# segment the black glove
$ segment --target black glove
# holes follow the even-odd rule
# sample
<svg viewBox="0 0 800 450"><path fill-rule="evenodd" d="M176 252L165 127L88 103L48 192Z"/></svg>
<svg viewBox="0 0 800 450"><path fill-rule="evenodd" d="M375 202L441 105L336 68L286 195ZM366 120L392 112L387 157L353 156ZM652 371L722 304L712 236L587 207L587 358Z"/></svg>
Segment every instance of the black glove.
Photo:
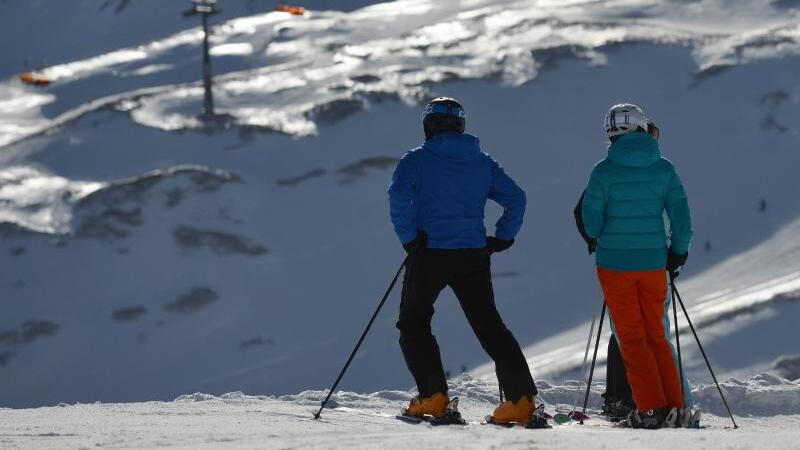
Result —
<svg viewBox="0 0 800 450"><path fill-rule="evenodd" d="M506 250L511 247L515 243L514 239L509 240L505 240L491 236L486 236L486 252L489 254L502 252Z"/></svg>
<svg viewBox="0 0 800 450"><path fill-rule="evenodd" d="M586 231L582 216L583 204L584 199L585 195L585 190L574 209L574 216L577 228L581 236L587 244L588 253L591 255L596 251L597 245L597 240L589 236Z"/></svg>
<svg viewBox="0 0 800 450"><path fill-rule="evenodd" d="M598 239L590 238L587 242L588 253L591 255L596 251L598 243L597 240Z"/></svg>
<svg viewBox="0 0 800 450"><path fill-rule="evenodd" d="M427 234L422 230L418 230L417 236L412 240L408 242L402 244L405 251L409 254L413 254L417 253L423 249L427 247Z"/></svg>
<svg viewBox="0 0 800 450"><path fill-rule="evenodd" d="M688 253L681 255L673 252L671 247L668 252L667 269L670 273L678 272L676 271L685 264L688 258Z"/></svg>

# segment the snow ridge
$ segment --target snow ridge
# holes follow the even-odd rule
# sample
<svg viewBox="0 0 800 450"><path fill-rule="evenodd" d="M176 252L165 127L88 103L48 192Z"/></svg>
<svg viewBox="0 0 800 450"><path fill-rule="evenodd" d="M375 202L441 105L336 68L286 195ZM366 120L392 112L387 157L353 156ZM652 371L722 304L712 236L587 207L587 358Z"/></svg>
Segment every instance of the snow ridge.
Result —
<svg viewBox="0 0 800 450"><path fill-rule="evenodd" d="M721 384L723 390L729 403L735 414L751 416L764 416L800 414L800 380L791 381L766 373L761 373L744 382L733 378ZM693 389L692 393L697 404L705 410L717 415L725 415L726 411L715 385L704 385Z"/></svg>
<svg viewBox="0 0 800 450"><path fill-rule="evenodd" d="M179 165L153 171L127 179L111 182L70 180L33 166L10 166L0 170L0 200L5 206L0 212L0 223L10 223L30 231L49 234L64 234L94 227L99 220L109 220L109 212L118 218L120 211L137 207L142 201L142 197L152 188L164 182L169 182L174 185L168 194L172 197L166 200L168 207L179 201L178 194L211 192L219 188L222 184L241 181L236 175L226 171L195 165Z"/></svg>
<svg viewBox="0 0 800 450"><path fill-rule="evenodd" d="M766 373L760 373L743 382L732 377L720 385L735 415L761 417L800 414L800 380L791 381ZM416 389L407 391L387 390L370 393L360 393L341 391L334 393L327 405L327 409L383 409L393 404L401 408L416 395ZM206 401L229 402L254 402L272 399L313 407L318 406L327 394L328 390L307 390L294 395L272 396L246 395L239 391L216 396L199 392L177 397L174 402L201 402ZM499 403L498 383L472 377L466 373L449 380L451 397L458 396L462 403L486 407ZM586 383L581 381L571 380L561 385L552 385L542 380L537 380L538 398L546 404L547 411L570 411L578 399L582 404ZM704 411L720 416L728 415L715 385L697 385L692 391L697 406ZM601 394L605 389L604 383L593 383L589 400L589 408L596 411L602 406Z"/></svg>

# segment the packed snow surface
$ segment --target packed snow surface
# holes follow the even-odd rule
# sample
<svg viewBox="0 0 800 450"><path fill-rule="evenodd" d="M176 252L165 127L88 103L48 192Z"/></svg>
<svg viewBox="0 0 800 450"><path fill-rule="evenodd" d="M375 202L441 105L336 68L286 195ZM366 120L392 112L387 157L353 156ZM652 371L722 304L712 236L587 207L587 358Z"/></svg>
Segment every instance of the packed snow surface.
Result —
<svg viewBox="0 0 800 450"><path fill-rule="evenodd" d="M398 421L394 417L414 393L405 391L383 391L370 394L338 392L320 420L311 418L325 392L313 391L283 397L249 396L237 391L217 396L201 393L179 396L175 401L120 404L63 404L52 407L20 410L0 409L0 442L4 448L152 448L166 446L173 448L410 448L528 448L551 449L579 448L718 449L788 449L796 446L800 416L800 385L765 375L760 375L746 382L731 380L723 385L727 393L750 398L737 421L740 428L734 431L728 418L706 414L699 430L677 429L650 431L616 429L595 413L599 397L594 391L590 418L581 426L574 422L547 430L506 429L482 424L484 416L491 412L497 400L495 386L464 376L454 380L451 394L460 396L460 410L469 424L465 426L435 427L425 424L413 425ZM575 395L580 393L576 386L551 386L544 384L541 396L547 404L546 412L569 411ZM706 402L705 386L695 394Z"/></svg>

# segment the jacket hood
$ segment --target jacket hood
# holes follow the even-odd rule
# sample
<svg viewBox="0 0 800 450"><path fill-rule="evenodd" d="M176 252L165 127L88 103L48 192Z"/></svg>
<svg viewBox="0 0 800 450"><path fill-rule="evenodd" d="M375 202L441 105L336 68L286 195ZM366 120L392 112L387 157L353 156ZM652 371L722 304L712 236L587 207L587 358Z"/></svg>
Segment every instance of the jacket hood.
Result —
<svg viewBox="0 0 800 450"><path fill-rule="evenodd" d="M617 164L630 167L644 167L649 166L657 162L661 157L661 153L659 145L656 139L646 133L632 133L621 137L614 143L610 145L608 152L608 159Z"/></svg>
<svg viewBox="0 0 800 450"><path fill-rule="evenodd" d="M426 139L421 147L425 150L429 151L439 157L454 161L465 162L470 161L478 157L481 153L480 142L478 138L472 135L453 132L447 132L438 134L430 139Z"/></svg>

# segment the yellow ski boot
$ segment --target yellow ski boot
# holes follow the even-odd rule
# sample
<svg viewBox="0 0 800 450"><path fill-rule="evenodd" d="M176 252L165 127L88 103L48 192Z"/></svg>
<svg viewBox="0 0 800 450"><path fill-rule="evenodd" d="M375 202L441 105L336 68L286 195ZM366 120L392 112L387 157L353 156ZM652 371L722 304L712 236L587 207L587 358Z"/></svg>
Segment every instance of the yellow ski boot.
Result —
<svg viewBox="0 0 800 450"><path fill-rule="evenodd" d="M418 395L413 398L404 413L409 416L422 417L426 415L437 417L442 417L450 401L447 395L439 392L427 397L421 397Z"/></svg>
<svg viewBox="0 0 800 450"><path fill-rule="evenodd" d="M530 423L535 410L535 397L524 395L516 402L506 401L496 408L493 415L490 420L496 424L515 424L524 425Z"/></svg>
<svg viewBox="0 0 800 450"><path fill-rule="evenodd" d="M411 400L408 408L403 410L396 418L409 423L417 424L425 422L435 426L440 425L466 425L467 423L461 416L458 410L458 396L448 400L448 396L442 393L436 393L429 397L422 398L418 396Z"/></svg>

